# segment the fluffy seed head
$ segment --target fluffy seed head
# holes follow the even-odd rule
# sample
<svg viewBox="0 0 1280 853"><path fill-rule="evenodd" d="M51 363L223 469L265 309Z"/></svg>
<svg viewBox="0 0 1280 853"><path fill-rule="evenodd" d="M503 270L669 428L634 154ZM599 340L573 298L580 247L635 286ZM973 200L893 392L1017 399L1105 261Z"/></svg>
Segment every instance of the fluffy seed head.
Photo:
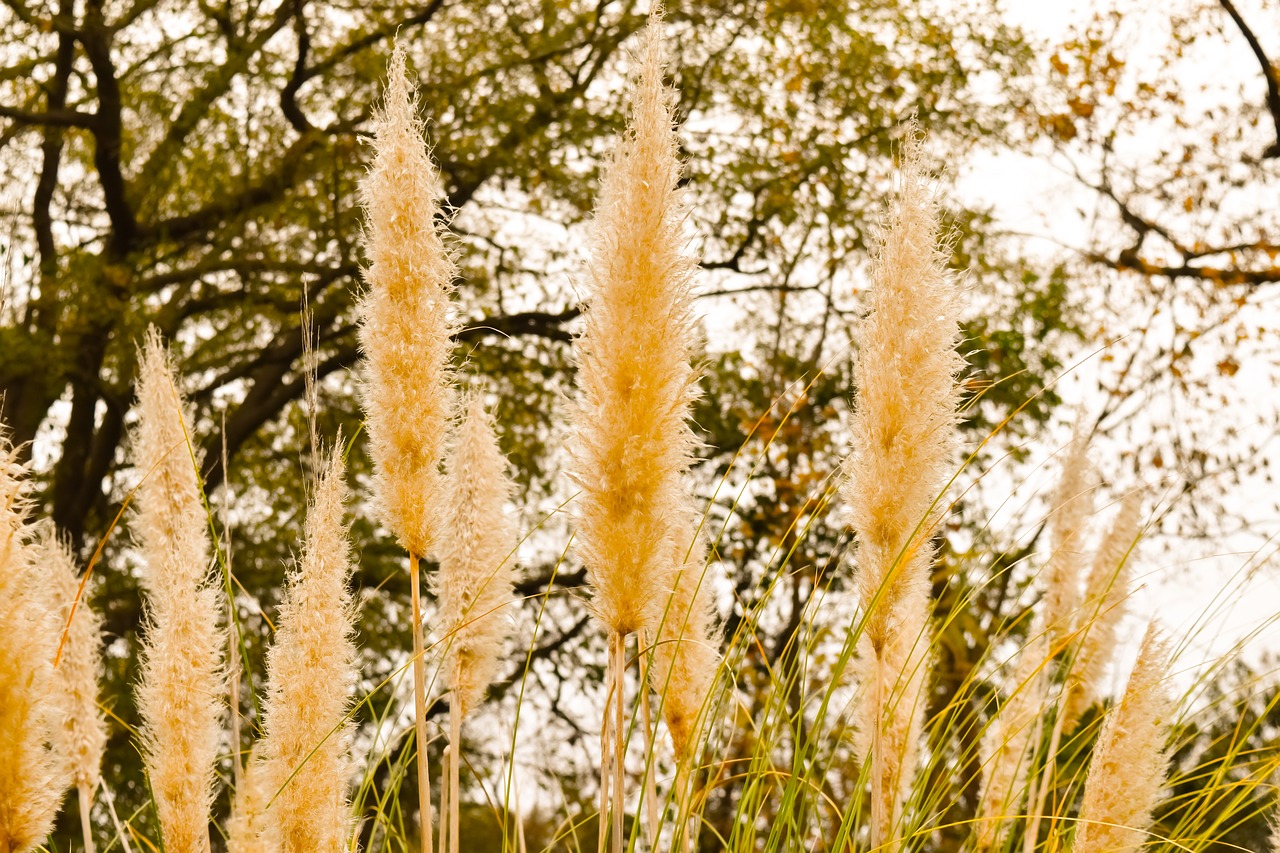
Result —
<svg viewBox="0 0 1280 853"><path fill-rule="evenodd" d="M61 697L60 750L69 762L75 786L92 791L101 779L101 765L107 737L105 717L98 703L98 686L103 670L101 652L101 618L89 605L89 585L77 602L80 584L74 557L50 530L39 542L38 558L49 578L56 607L56 624L61 635L62 653L56 671L56 684Z"/></svg>
<svg viewBox="0 0 1280 853"><path fill-rule="evenodd" d="M898 197L877 251L867 319L861 327L859 360L856 367L857 399L849 422L853 440L841 492L850 510L857 550L857 582L865 620L855 665L861 681L855 717L861 753L872 756L873 844L886 843L897 830L899 811L914 777L925 702L930 635L928 587L934 549L930 539L940 515L940 495L951 473L956 442L957 375L963 362L956 352L959 334L960 290L940 241L939 205L922 164L922 141L913 125L905 142Z"/></svg>
<svg viewBox="0 0 1280 853"><path fill-rule="evenodd" d="M398 45L390 63L385 101L374 119L374 159L359 191L366 216L365 245L369 264L363 274L369 290L360 303L360 342L366 361L362 393L375 470L375 492L384 522L411 553L426 557L433 543L441 483L439 467L453 405L450 363L452 325L450 306L455 270L439 231L441 186L439 173L426 151L422 124L417 117L415 93L406 75L404 51Z"/></svg>
<svg viewBox="0 0 1280 853"><path fill-rule="evenodd" d="M192 451L190 422L157 331L149 329L140 352L139 421L134 438L135 467L142 478L137 490L133 525L141 548L147 597L147 624L137 696L145 758L166 850L187 852L209 851L209 820L215 767L221 738L225 677L222 665L225 636L217 621L223 609L221 591L209 581L210 549L196 461Z"/></svg>
<svg viewBox="0 0 1280 853"><path fill-rule="evenodd" d="M279 626L267 658L268 684L265 704L261 781L252 781L275 799L265 811L264 832L273 849L288 853L344 850L348 835L349 726L346 720L350 694L355 682L354 609L348 585L352 569L351 550L343 521L345 488L339 440L319 481L306 523L306 545L300 564L289 577L286 595L279 612Z"/></svg>
<svg viewBox="0 0 1280 853"><path fill-rule="evenodd" d="M1039 731L1037 723L1042 713L1047 692L1047 680L1043 675L1051 653L1047 636L1041 632L1034 636L1022 651L1010 685L1010 696L989 724L980 747L982 766L982 786L977 815L977 850L997 849L1007 828L1010 814L1019 802L1027 781L1030 744Z"/></svg>
<svg viewBox="0 0 1280 853"><path fill-rule="evenodd" d="M694 263L685 234L686 203L677 185L680 173L670 91L664 86L661 25L655 20L648 29L638 79L632 91L632 117L605 173L595 217L587 279L585 330L574 344L581 391L572 417L577 440L573 450L572 475L579 488L576 545L594 588L593 610L609 630L624 634L654 627L664 608L674 569L670 559L675 532L670 520L686 500L682 478L691 461L694 438L686 420L696 389L690 360L699 337L692 311Z"/></svg>
<svg viewBox="0 0 1280 853"><path fill-rule="evenodd" d="M227 853L274 853L264 834L264 811L270 795L265 789L264 768L257 754L258 750L256 746L240 777L240 781L234 793L231 812L227 822Z"/></svg>
<svg viewBox="0 0 1280 853"><path fill-rule="evenodd" d="M930 538L940 514L936 502L953 469L958 395L956 377L963 363L956 351L959 335L960 288L954 275L946 267L947 254L940 243L939 205L921 162L923 142L913 126L904 145L898 200L876 253L874 282L869 295L870 312L860 331L856 405L849 423L853 439L842 492L851 513L857 546L857 581L864 607L869 608L866 633L874 645L884 641L898 616L900 602L928 584L933 554Z"/></svg>
<svg viewBox="0 0 1280 853"><path fill-rule="evenodd" d="M686 515L684 531L675 538L672 560L677 567L674 585L659 621L650 673L651 687L662 699L662 711L678 760L687 760L697 740L701 719L714 686L719 660L712 578L709 570L705 540L700 531L701 515L690 510Z"/></svg>
<svg viewBox="0 0 1280 853"><path fill-rule="evenodd" d="M1174 703L1164 683L1169 667L1169 649L1152 625L1146 632L1135 667L1120 702L1110 710L1094 751L1086 779L1083 800L1073 848L1074 853L1133 853L1143 847L1168 769L1168 759L1164 751L1167 730Z"/></svg>
<svg viewBox="0 0 1280 853"><path fill-rule="evenodd" d="M909 796L917 767L920 741L927 704L927 684L932 665L929 655L931 636L927 620L927 602L921 592L900 600L903 616L877 651L866 633L861 637L854 668L860 685L854 708L855 746L860 756L871 763L873 777L873 796L878 799L873 808L873 836L880 841L897 837L902 806Z"/></svg>
<svg viewBox="0 0 1280 853"><path fill-rule="evenodd" d="M1094 504L1092 473L1087 456L1088 443L1084 436L1077 435L1067 448L1058 485L1054 493L1050 519L1052 539L1052 550L1047 566L1047 578L1045 595L1040 616L1055 644L1071 633L1081 600L1081 585L1085 559L1085 539Z"/></svg>
<svg viewBox="0 0 1280 853"><path fill-rule="evenodd" d="M463 717L482 701L486 690L495 675L511 628L511 613L516 566L514 553L518 540L517 526L505 509L514 491L507 473L507 463L498 446L494 423L478 396L469 400L446 460L447 503L439 551L439 571L431 581L439 603L440 628L446 653L445 676Z"/></svg>
<svg viewBox="0 0 1280 853"><path fill-rule="evenodd" d="M1089 620L1082 628L1078 650L1069 675L1066 706L1062 712L1067 715L1065 731L1098 699L1103 676L1116 648L1117 629L1124 615L1129 592L1132 552L1141 526L1141 499L1137 493L1129 493L1122 502L1119 510L1101 544L1085 585L1083 617Z"/></svg>
<svg viewBox="0 0 1280 853"><path fill-rule="evenodd" d="M26 523L27 491L26 473L17 462L17 454L0 431L0 627L0 754L0 850L24 853L40 844L49 832L69 779L66 762L52 748L60 720L52 665L60 629L55 617L52 597L33 548L31 527Z"/></svg>

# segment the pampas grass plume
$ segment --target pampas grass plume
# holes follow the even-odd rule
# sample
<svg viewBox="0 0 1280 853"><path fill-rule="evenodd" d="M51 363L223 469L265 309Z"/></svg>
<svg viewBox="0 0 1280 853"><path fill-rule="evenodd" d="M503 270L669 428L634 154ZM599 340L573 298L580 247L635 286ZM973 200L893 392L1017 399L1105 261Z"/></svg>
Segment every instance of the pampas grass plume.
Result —
<svg viewBox="0 0 1280 853"><path fill-rule="evenodd" d="M423 126L416 114L416 98L407 76L404 51L398 44L390 62L385 99L373 122L374 158L359 191L366 219L365 240L368 264L363 273L369 289L360 304L359 340L366 360L363 393L373 463L375 490L384 521L408 551L422 558L429 555L434 537L436 509L442 489L439 468L454 403L450 368L452 324L450 306L455 271L436 223L441 217L439 173L425 149Z"/></svg>
<svg viewBox="0 0 1280 853"><path fill-rule="evenodd" d="M1073 853L1131 853L1143 846L1168 768L1168 759L1164 751L1167 728L1175 705L1164 683L1169 667L1169 649L1152 624L1145 634L1136 663L1122 698L1110 711L1094 750L1086 780Z"/></svg>
<svg viewBox="0 0 1280 853"><path fill-rule="evenodd" d="M58 542L51 530L40 541L40 560L49 576L57 609L58 625L65 634L61 657L57 667L57 686L62 695L61 705L63 718L60 734L61 751L70 763L73 784L91 792L101 780L101 766L107 738L106 720L98 702L98 686L103 670L102 657L101 618L89 605L89 585L77 603L80 586L76 563L67 546Z"/></svg>
<svg viewBox="0 0 1280 853"><path fill-rule="evenodd" d="M103 670L101 652L101 619L89 606L89 589L86 578L84 593L77 601L82 589L75 560L68 547L58 541L51 524L44 529L38 543L38 559L47 573L52 592L61 646L60 658L55 653L57 702L62 718L57 730L59 751L66 762L78 795L83 836L87 853L94 851L90 813L95 791L101 779L101 768L107 737L105 717L98 704L98 684Z"/></svg>
<svg viewBox="0 0 1280 853"><path fill-rule="evenodd" d="M1047 635L1040 633L1034 636L1023 649L1012 678L1010 695L991 722L981 744L982 784L977 814L977 850L997 849L1007 828L1011 812L1026 788L1030 760L1029 751L1033 737L1039 734L1038 720L1043 711L1047 692L1046 680L1040 676L1050 657Z"/></svg>
<svg viewBox="0 0 1280 853"><path fill-rule="evenodd" d="M684 231L687 208L678 184L681 168L673 122L671 91L663 84L662 29L656 18L649 26L634 89L632 118L605 171L591 238L584 333L574 342L581 391L571 419L577 434L571 473L579 488L576 546L594 589L593 611L612 632L623 635L654 627L664 608L674 572L672 519L686 503L683 475L691 463L695 440L687 422L688 408L695 394L695 374L690 362L699 336L692 311L694 262Z"/></svg>
<svg viewBox="0 0 1280 853"><path fill-rule="evenodd" d="M1103 677L1117 645L1117 630L1124 615L1129 594L1132 552L1141 527L1141 499L1138 493L1130 493L1124 499L1100 546L1085 585L1085 611L1092 619L1083 627L1077 654L1072 664L1065 708L1067 730L1093 704L1098 701Z"/></svg>
<svg viewBox="0 0 1280 853"><path fill-rule="evenodd" d="M1056 645L1071 633L1081 599L1081 587L1085 561L1084 542L1094 506L1091 468L1087 456L1088 442L1084 436L1077 434L1069 445L1063 460L1060 478L1053 496L1053 505L1050 517L1052 548L1046 571L1047 575L1045 596L1039 617Z"/></svg>
<svg viewBox="0 0 1280 853"><path fill-rule="evenodd" d="M652 688L662 699L662 710L678 761L687 761L697 736L699 720L714 685L719 660L718 641L715 636L715 615L705 542L699 531L701 517L689 511L683 535L677 537L674 550L674 562L678 567L666 610L661 619L653 649Z"/></svg>
<svg viewBox="0 0 1280 853"><path fill-rule="evenodd" d="M875 280L869 296L869 315L861 328L856 404L849 422L853 438L842 490L856 536L858 587L866 621L855 666L861 681L855 721L861 752L873 754L873 843L881 843L893 832L902 800L914 776L918 737L924 710L923 688L927 672L929 579L934 550L930 540L939 516L936 502L951 472L956 441L957 375L963 363L956 350L959 334L960 288L946 266L947 254L940 243L939 206L921 162L923 144L913 124L904 145L898 200L875 256Z"/></svg>
<svg viewBox="0 0 1280 853"><path fill-rule="evenodd" d="M142 721L144 753L165 847L174 853L209 850L209 816L213 795L212 785L221 736L225 676L221 662L226 639L217 622L222 608L220 590L208 582L210 558L207 519L190 438L190 420L174 382L173 372L158 333L152 327L141 346L138 392L140 416L134 439L134 463L142 479L136 492L134 525L143 558L148 620L137 701Z"/></svg>
<svg viewBox="0 0 1280 853"><path fill-rule="evenodd" d="M33 551L32 530L25 520L28 487L25 473L5 435L0 432L0 627L0 753L0 852L23 853L36 847L49 832L68 783L67 763L51 748L57 735L59 705L52 666L60 631L48 583L44 582Z"/></svg>
<svg viewBox="0 0 1280 853"><path fill-rule="evenodd" d="M512 602L518 532L513 518L505 510L514 488L507 474L507 463L498 446L493 420L478 395L469 400L446 460L447 497L442 538L439 547L439 569L432 581L439 603L439 626L447 650L444 674L461 716L465 718L482 700L502 658L503 646L510 633L511 617L506 607Z"/></svg>
<svg viewBox="0 0 1280 853"><path fill-rule="evenodd" d="M227 822L227 853L271 853L272 849L264 833L264 811L271 792L265 791L264 766L258 757L258 750L256 747L244 767L233 797L231 812Z"/></svg>
<svg viewBox="0 0 1280 853"><path fill-rule="evenodd" d="M306 544L300 563L288 579L285 601L280 605L278 630L267 656L268 683L264 711L264 738L261 745L263 772L262 784L274 799L266 810L264 827L272 848L287 853L344 850L349 829L347 795L349 770L347 710L355 680L354 609L348 585L353 566L343 518L346 491L340 440L333 450L317 486L306 524Z"/></svg>

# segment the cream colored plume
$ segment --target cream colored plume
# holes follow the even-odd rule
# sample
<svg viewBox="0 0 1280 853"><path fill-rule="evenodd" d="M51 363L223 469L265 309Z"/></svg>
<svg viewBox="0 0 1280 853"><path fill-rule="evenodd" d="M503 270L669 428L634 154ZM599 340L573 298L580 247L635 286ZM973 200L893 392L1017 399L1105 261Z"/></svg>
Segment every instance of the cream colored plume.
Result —
<svg viewBox="0 0 1280 853"><path fill-rule="evenodd" d="M346 490L339 440L319 481L307 519L305 547L299 566L290 574L274 641L267 655L268 680L261 747L262 777L257 783L269 796L263 826L271 849L285 853L342 852L349 834L348 786L350 773L348 708L355 681L354 610L349 585L353 564L343 515Z"/></svg>
<svg viewBox="0 0 1280 853"><path fill-rule="evenodd" d="M134 465L141 479L134 502L133 528L141 548L147 619L137 703L141 717L144 754L165 847L171 853L197 853L210 850L209 825L215 767L220 745L226 679L222 664L226 638L217 621L224 608L221 591L210 577L210 544L188 415L158 333L152 327L141 346L138 389L139 422L134 435Z"/></svg>
<svg viewBox="0 0 1280 853"><path fill-rule="evenodd" d="M1168 758L1164 751L1168 727L1175 705L1164 683L1170 663L1168 646L1158 635L1154 625L1149 627L1142 642L1137 661L1122 698L1109 712L1091 759L1072 853L1136 853L1148 839L1153 812L1158 802L1168 768Z"/></svg>
<svg viewBox="0 0 1280 853"><path fill-rule="evenodd" d="M61 643L61 656L56 668L56 683L61 696L60 705L63 717L60 729L60 750L69 762L75 786L93 792L101 778L101 765L107 738L105 717L98 703L99 681L103 672L102 655L101 619L89 604L90 588L88 584L79 600L80 582L74 557L49 529L41 538L39 544L39 560L52 585Z"/></svg>
<svg viewBox="0 0 1280 853"><path fill-rule="evenodd" d="M67 764L53 748L61 722L52 664L60 633L49 585L45 580L45 567L37 563L32 530L25 520L28 486L25 472L5 434L0 431L0 627L0 752L0 851L23 853L39 845L50 831L69 780Z"/></svg>
<svg viewBox="0 0 1280 853"><path fill-rule="evenodd" d="M1031 741L1040 731L1038 723L1044 708L1047 684L1041 673L1049 665L1050 649L1046 634L1040 633L1032 638L1022 651L1010 685L1010 696L990 722L980 747L982 767L982 785L977 814L977 847L979 851L997 849L1027 787Z"/></svg>
<svg viewBox="0 0 1280 853"><path fill-rule="evenodd" d="M373 120L374 156L369 172L359 187L366 220L365 243L369 265L363 272L369 290L360 303L360 341L365 360L363 399L375 473L375 492L383 520L409 552L419 557L429 556L435 536L435 518L442 488L439 466L454 405L450 367L452 323L450 303L455 272L437 225L442 216L440 176L425 147L422 122L417 118L415 93L407 78L403 50L397 45L391 61L384 103Z"/></svg>
<svg viewBox="0 0 1280 853"><path fill-rule="evenodd" d="M1050 516L1052 548L1048 563L1045 596L1039 617L1055 645L1063 641L1073 630L1081 602L1081 590L1085 561L1085 540L1094 506L1092 471L1087 456L1088 442L1084 436L1077 434L1066 450Z"/></svg>
<svg viewBox="0 0 1280 853"><path fill-rule="evenodd" d="M1117 629L1124 615L1129 594L1132 554L1141 527L1141 497L1136 493L1131 493L1124 498L1116 516L1101 543L1085 585L1085 597L1082 617L1089 621L1080 628L1079 646L1068 677L1066 697L1064 730L1068 731L1084 712L1100 698L1100 687L1105 671L1115 652Z"/></svg>
<svg viewBox="0 0 1280 853"><path fill-rule="evenodd" d="M507 473L507 461L499 449L493 421L478 396L469 400L446 460L447 503L439 551L439 569L432 581L439 605L439 621L442 645L446 650L444 675L464 717L482 701L487 687L495 676L512 623L511 606L516 567L517 525L506 509L514 490Z"/></svg>
<svg viewBox="0 0 1280 853"><path fill-rule="evenodd" d="M256 744L240 776L239 784L233 794L231 813L227 821L227 853L274 853L264 833L264 812L271 793L265 790L264 767L258 756L258 747Z"/></svg>
<svg viewBox="0 0 1280 853"><path fill-rule="evenodd" d="M662 28L654 21L648 29L632 98L632 117L605 170L592 233L586 289L585 329L574 343L580 391L572 418L576 433L571 474L578 486L576 547L594 589L593 611L612 632L623 635L654 627L662 613L676 568L671 559L676 535L671 519L682 512L689 502L683 477L690 464L695 441L687 421L696 389L691 360L699 337L692 309L694 260L685 231L686 201L678 185L681 169L673 124L672 93L663 85Z"/></svg>
<svg viewBox="0 0 1280 853"><path fill-rule="evenodd" d="M702 715L714 686L720 656L713 597L712 577L708 566L705 540L700 531L701 514L688 512L682 533L675 540L673 563L678 566L673 588L660 619L653 650L653 662L650 671L651 687L662 699L662 711L679 762L687 760L697 739Z"/></svg>
<svg viewBox="0 0 1280 853"><path fill-rule="evenodd" d="M855 713L861 746L872 753L873 844L885 843L896 833L902 800L914 777L919 734L924 712L928 665L930 600L928 594L934 551L931 539L946 503L939 498L954 470L958 392L956 377L963 363L955 351L959 339L960 285L946 266L948 255L940 240L939 205L921 162L923 142L912 125L904 145L897 202L877 250L868 316L860 328L856 403L850 421L852 446L842 490L855 534L858 587L865 620L855 666L861 681Z"/></svg>

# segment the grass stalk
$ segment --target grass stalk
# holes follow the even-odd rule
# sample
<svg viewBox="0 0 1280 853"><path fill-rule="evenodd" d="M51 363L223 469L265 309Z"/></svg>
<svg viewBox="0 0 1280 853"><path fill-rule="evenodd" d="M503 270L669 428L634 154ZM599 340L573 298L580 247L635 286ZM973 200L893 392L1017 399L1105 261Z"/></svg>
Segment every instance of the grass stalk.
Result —
<svg viewBox="0 0 1280 853"><path fill-rule="evenodd" d="M650 849L657 850L660 834L660 819L654 770L656 741L652 718L649 682L650 656L644 652L638 652L642 669L640 676L640 700L646 759L644 763L642 786L646 807L647 832Z"/></svg>
<svg viewBox="0 0 1280 853"><path fill-rule="evenodd" d="M92 834L91 811L92 803L92 790L84 784L78 784L77 789L81 822L85 853L95 853L95 847Z"/></svg>
<svg viewBox="0 0 1280 853"><path fill-rule="evenodd" d="M418 556L410 551L409 559L410 585L411 589L414 699L414 722L417 751L416 771L419 788L419 802L421 847L422 853L433 853L432 834L433 830L426 730L426 672Z"/></svg>
<svg viewBox="0 0 1280 853"><path fill-rule="evenodd" d="M611 850L615 853L623 851L623 821L625 802L625 758L626 752L624 706L625 671L625 635L615 631L611 636L612 664L610 668L614 679L614 709L613 732L614 737L613 788Z"/></svg>
<svg viewBox="0 0 1280 853"><path fill-rule="evenodd" d="M451 759L453 751L452 741L445 749L442 759L442 764L440 774L440 787L441 793L440 810L442 817L439 823L437 847L443 853L449 849L449 837L450 822L445 816L451 814L450 785L450 779Z"/></svg>
<svg viewBox="0 0 1280 853"><path fill-rule="evenodd" d="M459 853L460 799L460 778L461 724L463 712L457 701L451 702L449 714L450 720L450 737L448 757L449 773L449 803L448 818L450 830L450 842L449 853ZM442 846L441 853L446 853Z"/></svg>

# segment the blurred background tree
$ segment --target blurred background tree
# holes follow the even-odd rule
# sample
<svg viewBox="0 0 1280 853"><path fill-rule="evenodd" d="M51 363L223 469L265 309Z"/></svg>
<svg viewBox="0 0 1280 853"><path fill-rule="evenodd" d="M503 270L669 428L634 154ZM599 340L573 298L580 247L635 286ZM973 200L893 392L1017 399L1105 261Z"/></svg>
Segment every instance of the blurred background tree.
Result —
<svg viewBox="0 0 1280 853"><path fill-rule="evenodd" d="M336 0L4 0L0 8L0 129L5 275L0 317L0 414L39 476L39 503L86 560L102 544L99 599L112 643L106 701L115 719L107 770L122 812L149 828L145 780L131 738L135 639L141 614L127 522L111 527L139 476L127 459L136 341L151 323L173 344L195 412L207 490L238 585L236 608L247 638L245 726L255 724L253 691L285 567L295 549L309 478L304 373L320 376L318 417L322 435L357 435L350 468L357 495L369 494L356 395L355 298L360 288L360 213L355 192L368 153L363 139L394 38L411 54L431 146L442 169L460 267L458 361L465 381L488 389L522 490L527 638L541 607L537 636L510 661L513 680L529 665L528 707L562 737L538 739L546 785L589 803L583 749L592 725L576 696L597 679L601 648L576 594L582 567L559 562L567 527L556 510L569 495L558 478L561 395L572 391L568 344L579 309L575 286L599 170L623 119L630 46L649 9L629 2L340 2ZM873 230L889 193L900 121L916 114L946 179L976 151L1090 144L1106 154L1111 136L1096 128L1124 62L1086 38L1046 56L989 1L707 2L670 3L669 30L708 326L705 392L696 417L706 443L699 472L719 539L716 565L734 592L725 629L735 633L783 568L786 590L757 621L756 675L780 665L823 630L804 618L810 595L843 584L841 520L826 499L843 452L851 335ZM1212 279L1130 257L1165 232L1133 214L1135 192L1104 175L1090 185L1115 203L1137 246L1093 245L1065 259L1022 255L984 207L951 202L956 265L970 270L975 305L966 340L971 446L1013 418L983 450L982 461L1020 453L1059 407L1054 382L1088 342L1108 339L1095 293L1083 288L1099 265L1156 280ZM1032 547L986 527L978 489L960 503L936 587L941 607L979 586L977 622L960 626L938 684L957 686L1018 611L1024 572L997 593L979 581ZM401 559L358 496L353 508L367 691L402 665L405 576ZM1262 284L1253 261L1275 251L1274 232L1255 232L1218 285ZM400 781L402 726L362 787L365 807ZM743 714L765 706L770 680L743 675ZM1178 40L1204 29L1210 3L1179 19ZM1180 211L1183 193L1164 182L1154 211ZM1113 397L1124 402L1151 388L1135 370ZM725 783L710 814L731 821L734 786ZM360 708L369 745L383 728L370 705ZM1230 232L1182 264L1228 252ZM515 712L509 696L490 720L494 731ZM416 799L411 780L398 788L407 812ZM785 700L802 706L803 682ZM1178 339L1157 351L1173 359Z"/></svg>

